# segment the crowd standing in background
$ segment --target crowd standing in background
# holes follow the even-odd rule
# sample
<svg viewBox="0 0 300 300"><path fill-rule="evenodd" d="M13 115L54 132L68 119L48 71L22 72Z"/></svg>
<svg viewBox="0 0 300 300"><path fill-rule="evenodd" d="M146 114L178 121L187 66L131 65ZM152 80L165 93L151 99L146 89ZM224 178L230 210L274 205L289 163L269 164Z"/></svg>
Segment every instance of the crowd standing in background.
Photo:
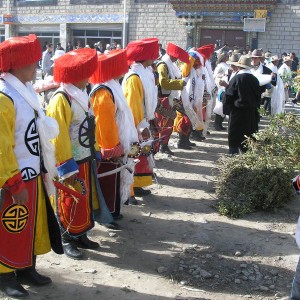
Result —
<svg viewBox="0 0 300 300"><path fill-rule="evenodd" d="M213 44L192 47L186 50L171 42L167 42L165 50L156 38L147 38L130 42L124 50L115 42L104 45L101 41L83 46L79 40L74 47L70 41L64 50L59 42L54 46L50 43L44 43L43 52L35 35L10 39L0 44L0 103L1 138L0 149L0 185L3 196L0 200L0 234L6 237L0 239L0 288L9 296L25 297L30 294L20 285L26 280L35 285L51 284L51 279L36 272L36 255L43 254L53 249L58 253L80 261L86 254L80 249L95 249L99 247L98 243L89 239L86 233L94 228L95 222L112 229L120 229L116 221L122 218L122 205L140 205L135 196L145 197L152 192L148 188L154 181L155 154L159 152L169 156L176 156L169 142L172 132L178 133L177 149L187 151L195 148L197 142L202 142L209 138L213 139L210 123L214 115L214 129L218 131L227 130L223 125L224 118L228 115L228 153L232 155L241 154L247 151L244 141L258 131L261 115L278 114L284 112L284 105L289 99L292 87L292 80L298 68L298 59L294 53L279 55L262 49L250 50L249 45L243 50L236 46L225 45L219 49ZM32 226L23 226L16 237L5 221L5 216L13 211L22 211ZM35 76L35 64L39 60L43 78L30 85ZM296 106L300 96L297 90L292 104ZM11 59L10 53L13 49L17 59ZM16 249L24 249L21 254Z"/></svg>

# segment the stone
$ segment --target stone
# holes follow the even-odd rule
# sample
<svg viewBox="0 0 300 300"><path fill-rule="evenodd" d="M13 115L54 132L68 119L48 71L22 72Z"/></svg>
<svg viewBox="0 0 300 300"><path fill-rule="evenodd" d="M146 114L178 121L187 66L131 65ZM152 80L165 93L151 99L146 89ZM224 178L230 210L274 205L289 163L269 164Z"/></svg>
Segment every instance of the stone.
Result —
<svg viewBox="0 0 300 300"><path fill-rule="evenodd" d="M116 237L118 235L114 232L109 232L109 236L112 237Z"/></svg>
<svg viewBox="0 0 300 300"><path fill-rule="evenodd" d="M263 285L259 286L260 291L269 291L269 288L265 286L261 286Z"/></svg>
<svg viewBox="0 0 300 300"><path fill-rule="evenodd" d="M188 282L184 280L182 281L180 281L180 285L183 285L184 286L188 284Z"/></svg>
<svg viewBox="0 0 300 300"><path fill-rule="evenodd" d="M248 271L244 270L242 270L242 274L245 276L249 276L250 274Z"/></svg>
<svg viewBox="0 0 300 300"><path fill-rule="evenodd" d="M121 287L121 290L128 293L128 292L132 292L131 291L128 286L124 285Z"/></svg>
<svg viewBox="0 0 300 300"><path fill-rule="evenodd" d="M270 274L274 275L272 276L277 276L279 272L276 270L272 269L270 272Z"/></svg>
<svg viewBox="0 0 300 300"><path fill-rule="evenodd" d="M275 289L275 285L271 285L270 284L269 289L274 290Z"/></svg>
<svg viewBox="0 0 300 300"><path fill-rule="evenodd" d="M236 251L234 255L238 257L241 257L242 255L241 251Z"/></svg>
<svg viewBox="0 0 300 300"><path fill-rule="evenodd" d="M200 276L206 279L212 278L212 274L204 270L201 270L200 272Z"/></svg>
<svg viewBox="0 0 300 300"><path fill-rule="evenodd" d="M240 268L247 268L248 267L247 264L240 264Z"/></svg>
<svg viewBox="0 0 300 300"><path fill-rule="evenodd" d="M215 277L213 278L219 279L221 277L217 274L213 276Z"/></svg>
<svg viewBox="0 0 300 300"><path fill-rule="evenodd" d="M185 269L183 267L179 267L178 269L179 271L183 271Z"/></svg>
<svg viewBox="0 0 300 300"><path fill-rule="evenodd" d="M167 268L162 266L161 266L157 268L157 272L160 274L166 272L167 270Z"/></svg>
<svg viewBox="0 0 300 300"><path fill-rule="evenodd" d="M81 271L84 273L88 273L93 274L97 273L97 270L93 269L88 269Z"/></svg>
<svg viewBox="0 0 300 300"><path fill-rule="evenodd" d="M241 280L240 279L236 279L233 281L237 284L240 284L241 282Z"/></svg>

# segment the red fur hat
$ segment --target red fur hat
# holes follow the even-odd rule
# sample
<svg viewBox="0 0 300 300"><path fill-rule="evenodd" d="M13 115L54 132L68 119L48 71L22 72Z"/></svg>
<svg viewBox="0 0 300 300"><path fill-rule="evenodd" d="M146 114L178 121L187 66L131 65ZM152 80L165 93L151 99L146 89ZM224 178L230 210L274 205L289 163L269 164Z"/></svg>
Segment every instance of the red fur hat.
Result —
<svg viewBox="0 0 300 300"><path fill-rule="evenodd" d="M166 52L167 54L176 58L183 62L188 64L189 62L189 56L188 52L187 52L178 46L174 44L169 42L167 45Z"/></svg>
<svg viewBox="0 0 300 300"><path fill-rule="evenodd" d="M205 45L197 49L197 50L205 59L209 59L212 54L213 54L214 50L214 45L212 44L207 44L209 45Z"/></svg>
<svg viewBox="0 0 300 300"><path fill-rule="evenodd" d="M97 53L95 49L85 48L74 50L67 53L55 60L54 69L54 81L58 83L76 83L89 78L93 73L97 67Z"/></svg>
<svg viewBox="0 0 300 300"><path fill-rule="evenodd" d="M91 76L89 81L94 84L105 82L119 77L126 73L127 73L128 69L127 60L126 50L113 50L106 54L102 54L98 55L98 63L97 68Z"/></svg>
<svg viewBox="0 0 300 300"><path fill-rule="evenodd" d="M40 60L42 55L42 51L40 43L38 39L35 34L29 34L31 35L10 38L1 43L0 44L0 72L7 72L12 69L19 69L28 65L35 63Z"/></svg>
<svg viewBox="0 0 300 300"><path fill-rule="evenodd" d="M158 58L159 54L159 50L158 39L156 38L144 38L146 39L138 40L129 43L126 48L128 60L128 64L130 65L134 62L149 60L154 60Z"/></svg>

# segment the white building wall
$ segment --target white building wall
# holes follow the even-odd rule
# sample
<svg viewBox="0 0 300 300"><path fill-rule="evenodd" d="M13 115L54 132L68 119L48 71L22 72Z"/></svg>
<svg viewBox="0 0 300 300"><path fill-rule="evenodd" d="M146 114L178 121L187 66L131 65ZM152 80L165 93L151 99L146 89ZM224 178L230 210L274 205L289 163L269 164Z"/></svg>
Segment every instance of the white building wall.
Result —
<svg viewBox="0 0 300 300"><path fill-rule="evenodd" d="M266 26L266 33L258 33L258 43L259 47L265 50L269 49L272 53L280 55L284 52L294 52L298 55L300 55L300 5L295 5L280 3L272 14L270 21Z"/></svg>

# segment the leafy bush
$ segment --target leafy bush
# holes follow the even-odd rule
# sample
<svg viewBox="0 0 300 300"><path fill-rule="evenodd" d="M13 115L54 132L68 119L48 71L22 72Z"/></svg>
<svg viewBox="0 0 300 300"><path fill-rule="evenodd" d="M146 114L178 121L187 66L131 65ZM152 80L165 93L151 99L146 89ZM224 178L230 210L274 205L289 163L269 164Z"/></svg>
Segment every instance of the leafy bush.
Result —
<svg viewBox="0 0 300 300"><path fill-rule="evenodd" d="M300 119L296 115L290 114L282 114L271 118L269 127L256 134L253 139L248 138L246 142L248 150L245 154L233 156L224 156L217 162L217 174L216 191L219 199L218 208L219 213L230 217L237 218L245 214L258 210L268 210L281 207L293 198L293 191L291 185L291 180L299 167L300 149Z"/></svg>

